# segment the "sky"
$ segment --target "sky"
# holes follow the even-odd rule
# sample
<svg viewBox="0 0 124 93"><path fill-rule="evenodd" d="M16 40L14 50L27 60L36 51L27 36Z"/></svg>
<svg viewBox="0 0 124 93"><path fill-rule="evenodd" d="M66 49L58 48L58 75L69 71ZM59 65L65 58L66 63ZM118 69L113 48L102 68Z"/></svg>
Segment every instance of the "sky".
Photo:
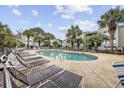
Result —
<svg viewBox="0 0 124 93"><path fill-rule="evenodd" d="M49 32L55 35L57 39L58 38L63 39L65 38L65 33L66 33L68 28L72 25L79 25L81 30L85 32L89 31L91 32L96 31L98 30L98 26L97 22L100 18L101 14L102 15L110 9L113 8L115 8L115 6L109 5L97 5L91 6L85 5L65 5L67 6L62 5L56 6L58 5L19 5L21 6L15 5L14 6L8 5L1 5L0 8L0 20L3 24L7 24L14 34L16 34L18 30L19 31L21 32L27 29L35 27L41 27L45 32ZM124 7L123 5L122 7Z"/></svg>

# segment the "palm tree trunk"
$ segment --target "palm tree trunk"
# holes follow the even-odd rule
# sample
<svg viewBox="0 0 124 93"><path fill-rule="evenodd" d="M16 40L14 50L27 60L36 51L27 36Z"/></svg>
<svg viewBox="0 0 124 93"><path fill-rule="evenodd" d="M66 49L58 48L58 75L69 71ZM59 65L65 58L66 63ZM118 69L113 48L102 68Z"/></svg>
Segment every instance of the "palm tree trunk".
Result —
<svg viewBox="0 0 124 93"><path fill-rule="evenodd" d="M40 47L40 43L42 42L38 41L39 49Z"/></svg>
<svg viewBox="0 0 124 93"><path fill-rule="evenodd" d="M51 45L50 40L48 41L49 43L49 45Z"/></svg>
<svg viewBox="0 0 124 93"><path fill-rule="evenodd" d="M109 30L110 40L111 51L113 54L114 50L114 40L113 42L114 38L114 35L116 30Z"/></svg>
<svg viewBox="0 0 124 93"><path fill-rule="evenodd" d="M79 42L77 45L79 51L80 46Z"/></svg>
<svg viewBox="0 0 124 93"><path fill-rule="evenodd" d="M27 37L27 48L29 48L29 45L30 37Z"/></svg>
<svg viewBox="0 0 124 93"><path fill-rule="evenodd" d="M114 41L113 43L114 37L112 36L111 35L110 39L111 51L113 54L114 50Z"/></svg>
<svg viewBox="0 0 124 93"><path fill-rule="evenodd" d="M71 48L73 49L74 44L75 43L71 42Z"/></svg>

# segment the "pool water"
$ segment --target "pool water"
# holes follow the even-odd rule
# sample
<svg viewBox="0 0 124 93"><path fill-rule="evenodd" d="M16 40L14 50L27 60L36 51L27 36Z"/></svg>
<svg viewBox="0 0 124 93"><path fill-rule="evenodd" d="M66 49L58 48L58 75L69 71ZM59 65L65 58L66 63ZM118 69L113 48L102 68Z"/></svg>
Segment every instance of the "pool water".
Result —
<svg viewBox="0 0 124 93"><path fill-rule="evenodd" d="M97 57L92 55L86 54L77 53L69 52L62 51L54 50L47 50L39 52L40 55L52 58L60 58L65 60L69 60L80 61L85 61L96 60L97 58Z"/></svg>

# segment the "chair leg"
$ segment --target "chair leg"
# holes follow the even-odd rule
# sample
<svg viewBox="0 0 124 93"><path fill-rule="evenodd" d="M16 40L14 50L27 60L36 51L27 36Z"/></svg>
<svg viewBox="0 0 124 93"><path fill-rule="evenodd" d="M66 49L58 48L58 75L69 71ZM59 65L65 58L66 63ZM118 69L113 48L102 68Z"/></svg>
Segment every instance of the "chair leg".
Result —
<svg viewBox="0 0 124 93"><path fill-rule="evenodd" d="M120 79L115 86L114 88L117 88L121 81Z"/></svg>

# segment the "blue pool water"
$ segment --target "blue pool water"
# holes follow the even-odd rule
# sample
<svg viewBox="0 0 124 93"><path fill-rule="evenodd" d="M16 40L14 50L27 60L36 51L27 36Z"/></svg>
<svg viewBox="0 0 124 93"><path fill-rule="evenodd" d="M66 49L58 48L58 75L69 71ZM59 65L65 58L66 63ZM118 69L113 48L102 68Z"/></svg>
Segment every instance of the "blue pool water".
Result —
<svg viewBox="0 0 124 93"><path fill-rule="evenodd" d="M55 50L47 50L39 52L40 55L52 58L61 58L65 60L69 60L80 61L85 61L96 60L97 58L97 57L92 55L86 54L77 53L67 52Z"/></svg>

